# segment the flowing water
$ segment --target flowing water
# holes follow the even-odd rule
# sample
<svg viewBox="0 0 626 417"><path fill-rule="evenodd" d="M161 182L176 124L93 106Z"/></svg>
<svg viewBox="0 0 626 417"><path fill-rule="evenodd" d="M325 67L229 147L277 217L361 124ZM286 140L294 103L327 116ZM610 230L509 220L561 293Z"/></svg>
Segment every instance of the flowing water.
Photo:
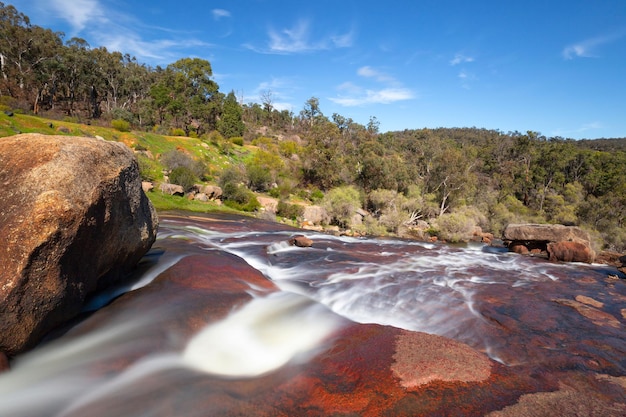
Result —
<svg viewBox="0 0 626 417"><path fill-rule="evenodd" d="M444 336L463 342L508 367L535 367L550 371L576 370L626 376L626 343L624 335L626 296L624 281L609 277L614 271L599 265L557 264L534 258L523 257L483 245L451 246L402 240L340 237L304 232L314 242L311 248L300 248L287 244L295 230L255 220L212 216L211 220L166 216L162 219L157 241L128 285L97 295L85 306L85 317L70 328L61 330L37 349L13 360L11 371L0 375L0 416L110 416L213 415L210 409L194 404L212 397L246 395L229 387L232 381L254 380L290 364L305 363L325 348L329 336L349 322L375 323ZM250 277L256 275L268 278L277 288ZM588 299L592 299L600 308L590 308ZM228 286L238 284L238 294Z"/></svg>

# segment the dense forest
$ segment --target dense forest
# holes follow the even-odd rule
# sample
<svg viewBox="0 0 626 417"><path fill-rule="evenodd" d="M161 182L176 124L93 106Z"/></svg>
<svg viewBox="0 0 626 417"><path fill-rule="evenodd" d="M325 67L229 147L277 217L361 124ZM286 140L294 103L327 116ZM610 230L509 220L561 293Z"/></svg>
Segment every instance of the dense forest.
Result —
<svg viewBox="0 0 626 417"><path fill-rule="evenodd" d="M30 24L29 17L0 2L0 105L2 109L92 124L110 125L119 130L133 130L199 138L227 153L235 146L254 145L253 157L217 172L209 159L186 162L187 155L153 155L184 179L220 183L226 200L243 209L255 210L252 192L265 193L280 199L279 209L288 217L299 213L287 202L297 198L326 206L332 223L374 234L402 234L416 224L426 224L430 232L450 241L461 240L477 226L498 235L509 222L537 222L577 224L591 232L599 248L626 251L626 138L576 141L559 137L546 137L536 132L504 132L473 127L407 130L381 133L375 116L364 126L341 114L324 115L317 98L311 96L298 114L274 109L271 90L260 95L258 103L241 103L234 92L224 94L212 77L211 63L200 58L182 58L166 67L152 68L121 52L91 46L81 38L64 39L64 34ZM145 178L158 181L159 174L149 169L150 162L142 155ZM362 208L372 215L355 222L354 212Z"/></svg>

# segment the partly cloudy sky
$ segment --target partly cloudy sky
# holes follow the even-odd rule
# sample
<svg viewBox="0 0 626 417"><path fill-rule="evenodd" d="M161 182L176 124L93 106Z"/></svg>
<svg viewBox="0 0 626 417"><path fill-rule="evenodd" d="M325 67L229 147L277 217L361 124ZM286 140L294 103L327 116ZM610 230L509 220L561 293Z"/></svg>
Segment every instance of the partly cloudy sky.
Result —
<svg viewBox="0 0 626 417"><path fill-rule="evenodd" d="M261 102L261 95L269 93L276 108L299 112L310 97L318 97L322 112L329 117L335 112L365 125L371 116L378 118L382 131L410 128L475 126L504 131L537 131L545 135L575 138L626 137L626 4L624 0L530 0L526 1L468 0L319 0L312 2L277 0L218 1L214 0L4 0L31 18L31 23L65 33L65 38L82 37L93 47L103 46L135 56L139 61L152 66L166 66L182 57L199 57L210 61L221 92L234 91L247 102Z"/></svg>

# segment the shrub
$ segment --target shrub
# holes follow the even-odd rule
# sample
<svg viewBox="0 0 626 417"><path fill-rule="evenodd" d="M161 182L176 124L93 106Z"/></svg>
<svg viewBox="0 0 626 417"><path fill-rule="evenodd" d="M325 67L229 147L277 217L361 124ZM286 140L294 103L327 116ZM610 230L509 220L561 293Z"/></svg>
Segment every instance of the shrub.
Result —
<svg viewBox="0 0 626 417"><path fill-rule="evenodd" d="M155 181L158 179L162 178L162 169L160 165L157 161L151 159L144 155L140 154L137 157L140 173L142 180L149 181Z"/></svg>
<svg viewBox="0 0 626 417"><path fill-rule="evenodd" d="M302 216L304 212L304 206L297 204L290 204L283 201L279 201L277 208L277 213L279 216L294 220L297 220L297 218Z"/></svg>
<svg viewBox="0 0 626 417"><path fill-rule="evenodd" d="M224 190L228 184L238 185L246 182L246 177L245 172L241 166L229 166L222 171L219 178L218 185Z"/></svg>
<svg viewBox="0 0 626 417"><path fill-rule="evenodd" d="M214 130L209 133L207 138L208 142L217 147L218 146L224 141L224 139L220 132L216 130Z"/></svg>
<svg viewBox="0 0 626 417"><path fill-rule="evenodd" d="M129 124L133 122L134 118L134 115L129 110L117 107L111 110L111 118L114 119L127 121Z"/></svg>
<svg viewBox="0 0 626 417"><path fill-rule="evenodd" d="M180 166L171 171L169 177L170 183L179 185L183 187L186 192L190 190L198 180L198 179L191 169L184 166Z"/></svg>
<svg viewBox="0 0 626 417"><path fill-rule="evenodd" d="M279 147L279 152L285 157L290 157L293 155L297 154L298 150L298 146L295 142L291 140L286 140L288 141L280 142Z"/></svg>
<svg viewBox="0 0 626 417"><path fill-rule="evenodd" d="M353 186L343 186L331 190L324 196L323 204L331 218L330 222L345 228L352 226L352 218L356 211L361 208L361 196L359 190Z"/></svg>
<svg viewBox="0 0 626 417"><path fill-rule="evenodd" d="M223 187L223 192L224 204L229 207L241 211L252 212L258 210L261 206L254 193L242 185L237 185L233 183L227 183L225 187Z"/></svg>
<svg viewBox="0 0 626 417"><path fill-rule="evenodd" d="M167 152L161 156L161 161L170 171L183 166L193 172L196 177L201 178L205 175L207 168L205 164L201 161L198 161L186 153L177 150L173 150Z"/></svg>
<svg viewBox="0 0 626 417"><path fill-rule="evenodd" d="M248 181L248 185L252 190L262 192L268 190L272 181L272 176L270 172L265 168L261 166L255 165L247 165L246 170Z"/></svg>
<svg viewBox="0 0 626 417"><path fill-rule="evenodd" d="M184 130L180 128L172 128L170 131L170 136L186 136L186 134Z"/></svg>
<svg viewBox="0 0 626 417"><path fill-rule="evenodd" d="M473 220L462 213L451 213L449 214L443 214L435 221L438 237L444 240L452 243L467 242L471 239L476 225Z"/></svg>
<svg viewBox="0 0 626 417"><path fill-rule="evenodd" d="M231 143L232 143L238 146L243 146L244 142L244 141L243 137L239 136L238 137L234 137L230 138Z"/></svg>
<svg viewBox="0 0 626 417"><path fill-rule="evenodd" d="M121 132L129 132L130 130L130 124L128 121L121 119L115 119L111 121L111 126L115 129Z"/></svg>

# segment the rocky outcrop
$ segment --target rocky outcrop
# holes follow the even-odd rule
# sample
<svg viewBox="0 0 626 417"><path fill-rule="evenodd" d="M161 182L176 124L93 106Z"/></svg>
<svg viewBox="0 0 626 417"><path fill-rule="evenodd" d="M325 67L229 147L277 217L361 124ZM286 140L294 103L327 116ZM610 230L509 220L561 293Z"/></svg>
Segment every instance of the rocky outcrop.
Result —
<svg viewBox="0 0 626 417"><path fill-rule="evenodd" d="M304 211L302 217L313 225L318 225L330 222L330 218L325 208L316 205L304 206Z"/></svg>
<svg viewBox="0 0 626 417"><path fill-rule="evenodd" d="M593 262L595 258L595 253L592 248L589 234L578 227L548 224L508 224L503 233L503 238L510 251L522 254L541 254L547 257L552 261L577 262Z"/></svg>
<svg viewBox="0 0 626 417"><path fill-rule="evenodd" d="M182 186L175 184L165 183L161 183L159 186L160 191L163 193L171 195L184 196L184 189Z"/></svg>
<svg viewBox="0 0 626 417"><path fill-rule="evenodd" d="M567 226L556 224L508 224L503 233L504 239L510 241L539 241L550 242L573 241L577 241L590 242L589 234L578 227L574 226Z"/></svg>
<svg viewBox="0 0 626 417"><path fill-rule="evenodd" d="M278 200L274 198L268 197L258 196L257 199L262 208L265 212L276 214L278 209Z"/></svg>
<svg viewBox="0 0 626 417"><path fill-rule="evenodd" d="M157 218L155 210L143 192L137 163L131 150L123 144L88 138L25 134L0 139L0 183L3 187L0 197L0 235L3 239L0 251L0 351L4 351L9 357L33 347L50 330L80 313L84 301L91 293L122 280L148 250L156 238Z"/></svg>
<svg viewBox="0 0 626 417"><path fill-rule="evenodd" d="M551 242L547 244L547 251L549 256L549 260L553 261L576 262L592 263L594 260L595 254L589 245L575 241L563 241L561 242Z"/></svg>

